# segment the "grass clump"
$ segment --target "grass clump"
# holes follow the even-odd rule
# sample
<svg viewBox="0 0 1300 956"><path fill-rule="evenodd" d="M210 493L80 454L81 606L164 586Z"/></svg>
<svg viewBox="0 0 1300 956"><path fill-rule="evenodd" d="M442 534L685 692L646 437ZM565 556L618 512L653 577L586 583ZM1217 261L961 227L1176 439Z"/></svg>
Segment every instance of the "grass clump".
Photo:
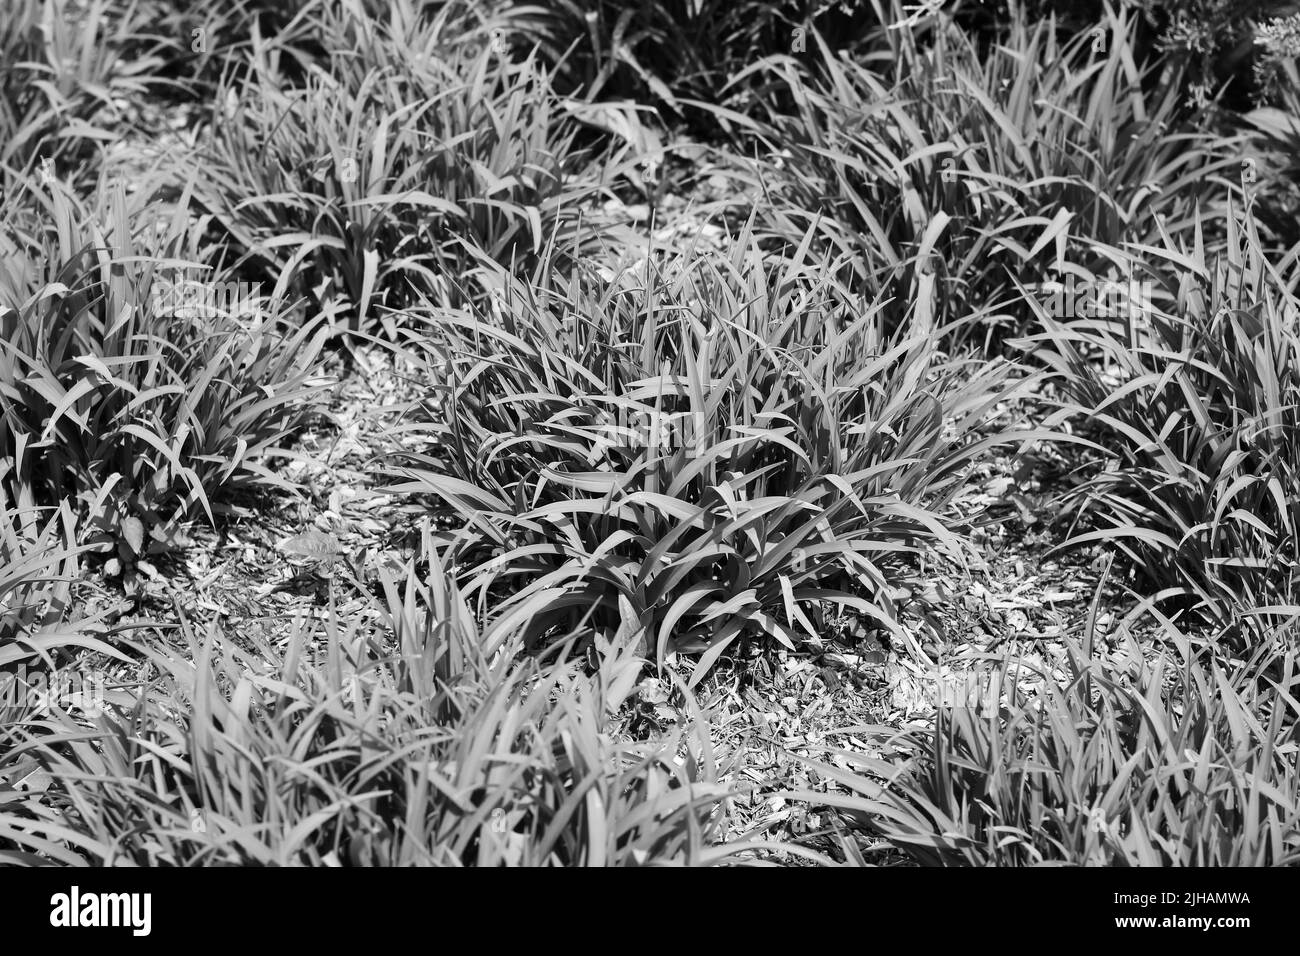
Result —
<svg viewBox="0 0 1300 956"><path fill-rule="evenodd" d="M877 740L896 757L880 759L844 752L850 770L818 762L817 768L846 792L832 798L805 796L843 809L856 822L921 865L1018 866L1052 864L1119 866L1282 866L1300 861L1300 775L1297 771L1296 673L1292 633L1280 632L1246 662L1227 663L1196 647L1168 626L1176 656L1147 660L1144 648L1132 639L1120 659L1094 656L1092 643L1071 641L1056 669L1007 660L988 673L971 700L939 707L933 728L902 732L877 727Z"/></svg>
<svg viewBox="0 0 1300 956"><path fill-rule="evenodd" d="M29 493L34 504L70 503L104 540L129 542L132 556L143 557L147 534L167 535L175 523L200 514L213 521L223 496L249 484L284 484L264 464L301 425L315 417L324 385L316 361L327 332L265 296L243 296L231 312L228 296L207 295L231 277L202 265L197 226L192 228L183 202L171 212L149 201L157 195L145 188L129 199L120 190L91 207L58 188L48 195L33 185L29 191L37 218L16 214L0 234L5 266L0 273L0 439L11 494ZM189 308L174 279L185 272L203 277Z"/></svg>
<svg viewBox="0 0 1300 956"><path fill-rule="evenodd" d="M462 264L478 252L508 266L528 267L548 241L565 254L579 255L591 237L577 207L602 181L576 142L582 126L551 89L549 77L531 56L516 62L480 32L469 43L440 18L429 22L396 18L390 23L368 19L342 20L331 33L338 51L325 64L313 64L299 84L281 68L281 52L267 42L253 48L246 73L231 74L218 91L201 159L204 172L197 195L246 271L305 298L334 322L356 330L373 331L383 310L396 311L426 299L445 305L463 302Z"/></svg>
<svg viewBox="0 0 1300 956"><path fill-rule="evenodd" d="M588 678L568 666L516 662L520 629L507 618L481 628L434 559L427 574L385 578L381 634L367 634L353 625L295 623L283 648L260 642L247 654L217 631L202 639L187 627L188 657L145 645L139 648L156 677L144 686L111 685L108 699L128 690L131 703L87 713L56 707L38 715L18 708L4 720L0 781L26 779L38 768L50 783L44 790L13 791L0 812L0 858L18 864L53 861L76 865L510 865L581 866L707 863L726 855L713 848L714 810L729 792L718 781L703 718L696 709L676 732L646 744L616 743L606 733L608 714L632 686L612 663Z"/></svg>
<svg viewBox="0 0 1300 956"><path fill-rule="evenodd" d="M1198 225L1189 244L1167 236L1162 246L1141 249L1153 261L1150 302L1090 318L1059 321L1037 305L1045 331L1025 341L1035 358L1055 371L1063 398L1060 409L1044 423L1051 428L1067 419L1101 431L1107 452L1099 466L1089 466L1066 496L1060 513L1084 524L1064 547L1102 540L1117 549L1162 597L1177 598L1213 620L1234 621L1244 614L1286 617L1299 602L1300 537L1300 327L1291 281L1266 258L1250 218L1242 228L1233 223L1225 255L1207 255ZM1136 256L1128 260L1135 275L1141 267Z"/></svg>
<svg viewBox="0 0 1300 956"><path fill-rule="evenodd" d="M1095 245L1151 240L1157 221L1178 232L1190 221L1197 195L1214 172L1236 166L1221 141L1185 121L1173 88L1149 86L1154 67L1133 60L1134 17L1115 13L1098 27L1102 53L1087 32L1060 39L1054 19L1030 23L1020 17L999 29L998 42L986 48L951 21L882 30L871 55L855 58L836 53L818 36L805 55L774 56L750 67L753 78L719 119L738 128L742 148L756 157L754 182L764 196L759 230L792 248L811 226L829 248L851 254L852 280L891 302L891 320L902 323L909 303L933 289L940 326L974 314L980 320L951 327L964 337L997 338L1028 320L1014 281L1033 282L1068 260L1101 269Z"/></svg>
<svg viewBox="0 0 1300 956"><path fill-rule="evenodd" d="M467 592L505 594L528 605L555 591L532 621L537 639L587 618L609 630L631 609L646 644L661 659L669 649L701 651L696 679L739 637L770 637L790 648L824 628L822 605L850 609L907 640L896 626L889 588L900 558L935 545L963 559L962 524L944 513L974 455L1000 442L1034 437L1029 432L984 430L996 405L1013 397L1024 382L1006 362L982 366L940 353L919 305L913 331L885 331L878 303L863 302L834 280L826 262L809 253L767 267L750 232L744 232L729 259L684 254L616 276L538 274L526 285L499 277L501 293L493 310L437 313L419 344L433 389L406 437L429 447L408 459L398 491L438 498L462 530L448 542L455 561L469 565Z"/></svg>

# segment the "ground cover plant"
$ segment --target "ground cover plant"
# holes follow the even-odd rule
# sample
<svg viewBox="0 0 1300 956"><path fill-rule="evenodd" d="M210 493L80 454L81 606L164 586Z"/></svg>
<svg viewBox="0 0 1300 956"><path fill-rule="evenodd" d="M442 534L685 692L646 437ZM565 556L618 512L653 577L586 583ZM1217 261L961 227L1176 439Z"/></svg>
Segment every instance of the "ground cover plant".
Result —
<svg viewBox="0 0 1300 956"><path fill-rule="evenodd" d="M90 4L83 17L77 17L74 5L60 0L27 0L9 5L0 34L0 134L0 189L9 202L24 178L39 175L46 181L52 176L74 179L91 174L92 157L119 134L127 120L121 105L126 98L142 98L153 90L153 75L160 62L151 52L147 23L136 4L107 0Z"/></svg>
<svg viewBox="0 0 1300 956"><path fill-rule="evenodd" d="M1023 662L997 661L980 683L965 688L939 708L934 729L900 734L894 728L871 728L897 756L892 761L846 753L849 772L819 761L818 766L849 791L835 802L924 865L1020 866L1053 863L1115 866L1261 866L1293 864L1300 852L1297 806L1294 651L1281 651L1295 636L1283 633L1239 665L1227 670L1198 651L1171 625L1168 634L1175 651L1151 664L1134 641L1116 657L1095 657L1091 643L1069 641L1060 674L1024 670ZM1021 682L1026 676L1045 692L1026 692Z"/></svg>
<svg viewBox="0 0 1300 956"><path fill-rule="evenodd" d="M246 271L311 298L318 309L354 329L370 330L380 309L398 310L425 297L448 303L463 299L456 278L468 244L504 263L526 265L548 241L567 255L580 255L593 240L579 204L597 192L606 177L576 140L584 126L552 91L549 75L532 56L517 60L485 29L462 34L440 17L426 24L395 16L391 22L358 14L326 25L333 52L327 62L314 64L298 82L283 66L294 59L271 40L254 40L243 71L229 73L214 95L198 199L227 233L233 250L244 256Z"/></svg>
<svg viewBox="0 0 1300 956"><path fill-rule="evenodd" d="M37 793L9 806L3 825L9 863L46 853L63 862L168 865L256 864L367 865L634 865L667 860L701 863L719 855L711 836L717 826L715 808L728 794L698 724L685 741L692 757L679 766L674 736L645 745L616 746L600 733L610 705L632 685L613 667L588 677L559 666L546 673L513 659L520 633L508 620L483 631L435 561L428 575L384 580L384 620L396 644L388 647L357 628L296 622L285 649L261 645L250 654L186 627L194 659L182 662L144 646L143 662L153 675L132 705L93 720L55 708L46 714L7 714L1 779L21 779L37 768L67 786L45 800ZM163 761L141 760L149 753L166 755ZM494 665L485 648L499 648Z"/></svg>
<svg viewBox="0 0 1300 956"><path fill-rule="evenodd" d="M922 44L910 33L881 29L875 51L856 59L833 51L818 35L807 53L779 55L752 65L758 101L738 120L758 161L755 175L774 200L762 209L769 231L791 243L814 223L834 249L854 251L855 279L894 297L899 315L918 294L922 277L937 284L940 320L952 321L979 310L986 333L1024 319L1012 277L1028 282L1067 260L1098 268L1093 243L1149 242L1158 222L1177 232L1184 228L1215 172L1237 167L1218 140L1188 120L1172 84L1152 92L1132 55L1132 20L1121 14L1073 36L1059 36L1056 21L1015 19L987 52L952 23L933 27Z"/></svg>
<svg viewBox="0 0 1300 956"><path fill-rule="evenodd" d="M1105 538L1127 554L1155 589L1167 596L1187 596L1204 613L1232 618L1269 608L1284 616L1296 606L1297 524L1300 487L1295 436L1300 422L1300 333L1291 282L1266 259L1252 219L1229 230L1227 254L1208 257L1197 226L1191 245L1166 236L1162 245L1142 250L1154 260L1143 266L1134 254L1129 268L1146 268L1161 281L1151 305L1064 323L1042 314L1045 331L1025 341L1037 358L1059 372L1065 407L1047 420L1049 424L1083 409L1090 423L1106 430L1110 461L1072 488L1065 509L1090 525L1071 541Z"/></svg>
<svg viewBox="0 0 1300 956"><path fill-rule="evenodd" d="M396 490L436 495L465 523L452 551L478 569L469 592L504 588L522 602L544 588L562 591L533 622L541 634L566 617L591 616L613 628L626 600L659 658L671 647L700 647L696 678L741 635L772 637L789 648L818 630L824 604L842 604L894 630L896 618L888 592L899 571L890 564L931 544L963 560L960 532L943 513L972 458L998 442L1025 441L1030 434L982 432L994 408L1027 384L1010 364L994 362L980 372L938 353L925 314L913 317L919 332L886 332L876 303L857 301L834 282L828 262L808 255L768 266L746 231L726 263L685 256L607 281L578 272L504 284L498 307L485 315L440 315L422 378L439 383L427 402L435 420L407 436L428 435L442 455L417 455Z"/></svg>
<svg viewBox="0 0 1300 956"><path fill-rule="evenodd" d="M57 188L47 196L32 190L42 228L32 235L19 222L1 236L7 259L0 294L5 386L0 398L9 482L42 503L75 502L90 523L116 538L131 538L132 558L144 557L142 536L198 514L214 518L214 497L244 482L278 480L261 462L311 414L322 387L314 361L326 337L318 321L293 320L284 304L246 297L235 305L252 315L231 314L214 305L185 316L182 296L160 291L160 272L187 268L198 254L183 206L160 216L147 189L128 200L122 191L106 194L98 208L88 208Z"/></svg>
<svg viewBox="0 0 1300 956"><path fill-rule="evenodd" d="M77 552L71 512L65 508L61 514L43 514L28 495L24 501L10 502L4 490L4 484L0 484L0 556L3 560L4 573L0 581L0 599L4 617L0 621L0 650L11 662L21 654L11 643L16 635L39 634L60 623L69 608L71 584L78 571Z"/></svg>
<svg viewBox="0 0 1300 956"><path fill-rule="evenodd" d="M1296 639L1300 608L1300 397L1295 160L1300 18L1267 3L1226 30L1223 4L1099 4L536 2L21 0L0 29L0 861L19 866L1291 865L1300 862Z"/></svg>

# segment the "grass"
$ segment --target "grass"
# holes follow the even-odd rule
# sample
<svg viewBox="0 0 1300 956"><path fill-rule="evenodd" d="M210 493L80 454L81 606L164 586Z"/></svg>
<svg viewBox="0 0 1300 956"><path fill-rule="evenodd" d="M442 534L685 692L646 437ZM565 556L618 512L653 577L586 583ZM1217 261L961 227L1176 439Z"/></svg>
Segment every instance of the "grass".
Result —
<svg viewBox="0 0 1300 956"><path fill-rule="evenodd" d="M589 618L597 628L616 628L621 606L637 616L639 634L660 660L670 648L702 651L692 682L738 638L771 638L790 649L824 627L823 606L834 604L871 619L904 640L889 593L901 571L899 559L934 545L963 560L963 529L944 513L972 458L996 444L1031 439L1030 432L985 430L993 409L1028 384L1007 362L980 370L940 353L928 331L887 333L877 303L864 303L830 278L835 269L806 253L769 267L749 233L741 233L729 262L691 254L606 280L574 272L566 282L548 270L525 285L500 272L500 305L487 314L435 313L421 378L436 383L422 406L430 420L407 429L408 442L424 438L431 450L411 457L396 491L440 499L462 527L449 546L470 575L467 592L500 592L531 608L545 594L547 611L532 618L536 638Z"/></svg>
<svg viewBox="0 0 1300 956"><path fill-rule="evenodd" d="M893 728L853 728L858 734L874 734L893 759L842 753L850 771L818 760L816 767L844 791L835 797L797 796L842 808L852 820L920 864L940 866L1033 866L1047 864L1118 866L1286 866L1300 858L1300 777L1296 772L1296 675L1292 633L1279 631L1246 661L1225 667L1166 623L1172 654L1149 662L1146 649L1129 636L1118 656L1097 657L1092 637L1066 643L1066 657L1045 670L1015 659L996 661L965 698L940 706L933 728L900 733Z"/></svg>
<svg viewBox="0 0 1300 956"><path fill-rule="evenodd" d="M1190 244L1167 237L1160 247L1136 247L1128 260L1132 271L1154 276L1152 304L1080 320L1062 321L1040 314L1045 331L1024 341L1036 359L1057 372L1063 402L1046 424L1081 416L1104 433L1108 455L1069 492L1060 513L1085 525L1064 546L1102 539L1114 543L1163 597L1183 597L1202 613L1224 619L1288 616L1297 602L1297 502L1300 498L1300 463L1295 438L1300 400L1300 338L1297 329L1297 305L1289 280L1265 256L1251 216L1230 225L1226 255L1208 256L1198 227Z"/></svg>
<svg viewBox="0 0 1300 956"><path fill-rule="evenodd" d="M12 864L47 858L80 865L641 865L707 862L719 855L712 845L714 809L725 796L698 711L678 732L648 745L618 745L602 733L630 662L587 678L564 666L541 671L512 661L521 635L507 623L480 631L463 600L435 563L422 579L408 566L404 579L385 580L390 642L351 628L295 622L282 649L263 644L244 654L214 632L202 637L186 626L190 660L139 647L153 677L146 685L113 687L105 695L127 694L135 703L93 718L73 711L6 714L0 778L16 781L39 769L52 784L46 793L15 794L0 818L3 859Z"/></svg>
<svg viewBox="0 0 1300 956"><path fill-rule="evenodd" d="M0 284L3 448L12 487L29 491L35 503L72 505L86 524L111 540L134 538L130 556L141 557L144 533L167 536L176 523L200 514L212 521L223 496L254 482L286 485L264 463L282 450L279 443L316 414L323 386L315 361L327 336L319 321L301 322L279 301L260 296L242 304L251 314L233 314L209 295L188 315L172 293L176 274L192 267L200 276L212 268L186 256L202 256L188 223L184 201L168 214L147 188L128 199L123 191L104 195L99 208L90 208L60 188L46 194L34 186L27 192L42 228L28 232L20 214L0 234L7 258Z"/></svg>
<svg viewBox="0 0 1300 956"><path fill-rule="evenodd" d="M71 605L70 589L79 571L73 517L66 506L59 514L45 515L33 504L29 495L16 505L9 501L5 490L6 482L0 480L0 559L3 569L0 579L0 653L7 664L23 656L23 649L14 648L14 638L42 634L61 624Z"/></svg>
<svg viewBox="0 0 1300 956"><path fill-rule="evenodd" d="M1258 76L1220 50L1200 63L1129 6L918 9L895 4L379 2L20 0L0 29L0 860L17 865L597 866L915 863L925 865L1286 865L1300 856L1295 647L1300 479L1294 140L1300 76L1287 23L1258 27ZM1209 69L1233 74L1223 97L1192 96ZM917 689L938 688L937 707L916 710ZM1138 296L1098 295L1132 278Z"/></svg>
<svg viewBox="0 0 1300 956"><path fill-rule="evenodd" d="M1216 172L1236 166L1220 142L1182 115L1174 86L1150 92L1149 76L1133 61L1131 17L1117 13L1097 26L1106 52L1098 52L1090 32L1060 38L1055 20L1013 19L987 51L952 23L913 31L880 30L869 54L852 59L814 34L805 55L783 54L758 61L733 81L739 93L719 118L736 129L736 149L752 157L753 181L766 197L761 231L791 246L812 226L831 249L851 254L853 280L892 302L893 321L900 323L925 282L934 282L941 326L976 313L980 319L952 328L987 341L1027 322L1013 280L1046 275L1066 261L1099 269L1095 243L1150 242L1158 222L1176 233L1186 229L1204 188Z"/></svg>
<svg viewBox="0 0 1300 956"><path fill-rule="evenodd" d="M498 51L482 30L465 37L439 18L432 21L348 21L331 29L339 50L327 64L314 64L299 83L282 68L280 49L269 41L254 42L246 70L228 73L213 100L196 197L222 230L243 271L309 300L342 327L365 332L376 330L382 310L397 311L427 298L446 305L463 301L458 265L477 250L504 264L527 267L545 244L577 257L592 239L591 226L579 217L578 203L602 187L602 175L576 143L581 126L551 89L549 76L531 56L516 62Z"/></svg>
<svg viewBox="0 0 1300 956"><path fill-rule="evenodd" d="M784 52L805 44L815 28L849 46L871 20L869 13L850 4L839 5L793 0L777 2L685 2L666 0L629 6L601 0L564 0L546 7L519 5L516 27L523 40L536 44L566 82L582 95L649 103L664 114L681 116L694 126L707 127L707 116L692 106L691 100L712 98L718 77L734 77L758 56Z"/></svg>
<svg viewBox="0 0 1300 956"><path fill-rule="evenodd" d="M81 10L65 0L22 0L10 5L0 35L0 152L0 189L7 198L21 186L23 178L40 174L74 180L93 176L93 159L125 121L118 105L126 98L141 98L151 91L159 59L152 54L144 18L138 4L119 0L94 0Z"/></svg>

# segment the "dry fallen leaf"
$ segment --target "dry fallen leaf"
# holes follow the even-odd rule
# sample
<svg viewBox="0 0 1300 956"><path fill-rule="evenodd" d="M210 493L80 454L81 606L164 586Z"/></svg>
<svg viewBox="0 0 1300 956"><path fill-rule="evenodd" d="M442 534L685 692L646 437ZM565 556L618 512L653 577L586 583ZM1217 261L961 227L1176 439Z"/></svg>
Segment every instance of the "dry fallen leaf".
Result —
<svg viewBox="0 0 1300 956"><path fill-rule="evenodd" d="M278 542L277 546L282 552L293 557L304 559L304 563L319 565L323 567L331 566L340 557L341 545L336 536L313 527L309 527L301 533Z"/></svg>

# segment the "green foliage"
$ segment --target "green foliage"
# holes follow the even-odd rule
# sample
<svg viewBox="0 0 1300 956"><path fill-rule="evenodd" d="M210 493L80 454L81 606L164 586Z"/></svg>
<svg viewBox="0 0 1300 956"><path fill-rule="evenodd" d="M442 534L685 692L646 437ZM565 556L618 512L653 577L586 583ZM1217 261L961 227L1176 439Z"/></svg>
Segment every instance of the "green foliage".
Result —
<svg viewBox="0 0 1300 956"><path fill-rule="evenodd" d="M991 500L1050 491L1048 543L1117 557L1139 608L1104 642L1098 612L1039 635L1033 659L989 651L974 664L970 699L942 698L933 726L847 728L853 745L781 798L831 806L895 858L928 864L1264 865L1300 862L1295 625L1300 616L1300 318L1296 297L1300 84L1293 8L1196 0L1176 4L889 2L390 0L14 0L0 29L0 861L19 864L194 865L672 865L734 862L770 850L827 863L807 845L759 840L758 795L787 785L735 730L733 705L777 690L773 669L820 667L829 707L874 708L872 695L842 692L829 639L874 636L889 646L886 679L979 637L944 588L915 578L937 564L964 583L1041 556L1034 534L1007 523L1012 552L978 551L969 532L998 519ZM1144 285L1079 314L1046 297L1048 280ZM165 561L200 516L217 525L230 558ZM300 491L288 528L248 507L251 488ZM304 616L265 615L263 599L290 599ZM100 678L73 695L50 690L69 675ZM840 832L845 857L865 863L867 848ZM277 465L312 453L303 478ZM260 564L268 539L282 567Z"/></svg>
<svg viewBox="0 0 1300 956"><path fill-rule="evenodd" d="M30 649L16 650L11 643L16 637L31 638L56 627L62 623L71 606L71 582L76 579L79 570L73 516L66 504L57 514L44 515L32 502L29 494L15 506L6 495L4 475L0 475L0 666L26 656Z"/></svg>
<svg viewBox="0 0 1300 956"><path fill-rule="evenodd" d="M489 315L450 311L436 315L430 335L413 337L426 356L429 422L410 426L407 440L425 437L431 449L413 458L397 491L437 496L463 526L451 545L454 556L473 565L467 592L498 592L531 607L550 594L530 626L535 639L588 618L609 629L633 614L642 640L662 658L667 648L701 650L696 679L737 637L769 636L788 646L821 629L821 604L837 604L895 628L888 583L898 558L933 543L963 558L961 528L942 513L974 456L1000 442L1034 437L1028 432L980 433L992 409L1023 384L1003 362L977 369L938 351L923 302L916 307L912 331L885 332L878 303L864 302L834 280L834 264L808 253L809 234L796 257L768 265L747 231L728 260L687 252L606 278L576 271L566 279L547 271L522 284L499 272L500 294Z"/></svg>
<svg viewBox="0 0 1300 956"><path fill-rule="evenodd" d="M1243 119L1252 132L1251 144L1254 148L1243 159L1243 178L1255 180L1251 190L1255 212L1262 226L1285 250L1300 241L1300 139L1300 15L1262 25L1257 29L1256 42L1260 56L1256 64L1257 85L1261 91L1261 104L1243 115Z"/></svg>
<svg viewBox="0 0 1300 956"><path fill-rule="evenodd" d="M1200 651L1169 626L1178 657L1144 661L1144 649L1131 637L1120 660L1095 656L1091 644L1069 643L1056 672L1013 660L996 665L971 701L939 708L934 728L900 733L890 728L852 728L858 734L870 732L896 757L889 761L843 751L849 770L817 761L816 768L848 793L830 798L799 794L835 806L922 865L1016 866L1050 864L1125 866L1262 866L1295 864L1300 858L1300 774L1297 770L1297 676L1293 651L1279 650L1296 635L1279 632L1247 662L1227 665Z"/></svg>
<svg viewBox="0 0 1300 956"><path fill-rule="evenodd" d="M1208 257L1198 221L1190 245L1166 236L1162 246L1135 246L1128 261L1133 275L1151 275L1156 291L1150 306L1084 320L1059 320L1035 303L1046 331L1023 342L1036 359L1055 371L1063 402L1046 426L1080 415L1105 434L1097 441L1107 449L1104 467L1090 470L1067 496L1061 514L1078 516L1092 527L1065 545L1101 539L1121 550L1163 596L1188 595L1201 613L1230 620L1264 606L1300 605L1300 341L1294 284L1267 260L1250 217L1242 230L1231 221L1226 255Z"/></svg>
<svg viewBox="0 0 1300 956"><path fill-rule="evenodd" d="M137 4L120 0L94 0L87 4L73 4L63 0L18 0L7 4L0 26L0 196L11 202L25 175L46 174L76 182L85 178L96 151L115 137L114 129L124 120L119 104L124 97L144 95L159 61L148 51L143 20Z"/></svg>
<svg viewBox="0 0 1300 956"><path fill-rule="evenodd" d="M1102 51L1089 33L1059 40L1054 21L1013 20L986 51L948 20L928 28L886 30L871 57L838 56L818 37L805 56L775 56L752 66L754 93L741 98L718 117L742 133L741 148L757 155L755 186L763 191L759 230L793 246L814 225L829 248L852 255L852 279L882 297L893 297L892 321L901 322L909 304L933 281L939 324L979 314L963 331L986 334L1024 319L1012 277L1028 282L1065 260L1099 268L1095 245L1150 240L1159 221L1175 232L1185 228L1209 175L1237 164L1212 137L1180 123L1175 91L1147 90L1151 70L1133 61L1133 17L1119 14L1102 24Z"/></svg>
<svg viewBox="0 0 1300 956"><path fill-rule="evenodd" d="M1156 44L1168 62L1184 76L1185 96L1190 106L1202 113L1226 88L1229 100L1244 104L1252 92L1252 62L1259 63L1253 56L1254 26L1287 9L1289 4L1271 0L1139 0L1138 5L1155 28Z"/></svg>
<svg viewBox="0 0 1300 956"><path fill-rule="evenodd" d="M713 811L723 798L702 716L696 709L679 730L649 744L616 744L604 733L608 707L631 685L615 671L585 677L562 665L541 672L532 662L515 663L519 632L508 619L480 630L462 599L434 562L423 579L408 566L404 581L386 578L384 609L390 639L382 642L353 626L296 624L285 647L260 642L249 655L215 632L201 640L188 629L189 659L149 647L138 648L160 675L147 686L113 686L105 696L130 702L109 706L87 727L83 716L61 709L3 715L0 780L19 780L38 768L51 781L47 793L11 793L0 813L0 858L10 863L57 862L76 865L639 865L712 862L727 853L712 848Z"/></svg>
<svg viewBox="0 0 1300 956"><path fill-rule="evenodd" d="M26 193L41 215L34 230L23 228L32 218L18 215L0 233L0 461L6 461L10 487L30 489L37 503L73 502L110 541L123 538L122 521L143 521L148 529L201 513L212 519L215 498L248 483L282 483L263 463L314 411L324 383L314 380L316 358L326 337L318 322L300 322L278 303L262 297L245 303L249 316L232 315L214 306L192 317L175 312L164 282L179 269L203 267L197 237L202 225L189 223L184 201L169 215L148 187L128 198L119 189L91 208L57 188L47 194L33 183Z"/></svg>
<svg viewBox="0 0 1300 956"><path fill-rule="evenodd" d="M529 263L550 239L563 253L577 255L592 236L576 205L601 183L574 142L581 125L550 88L549 79L531 57L515 62L478 36L458 37L440 18L429 22L396 19L390 24L369 20L346 21L328 36L337 51L325 66L313 65L299 86L281 68L282 53L274 44L254 42L247 76L228 76L218 91L203 152L198 198L246 261L246 270L312 301L314 309L331 316L343 314L352 328L370 331L382 306L394 311L425 299L444 304L462 301L457 283L468 245L507 265Z"/></svg>
<svg viewBox="0 0 1300 956"><path fill-rule="evenodd" d="M691 0L653 0L632 4L603 0L560 0L547 6L518 5L516 28L529 42L535 42L568 82L587 96L629 99L688 116L691 99L712 99L722 85L761 56L785 52L809 42L815 28L846 46L874 20L865 2L825 2L821 0Z"/></svg>

